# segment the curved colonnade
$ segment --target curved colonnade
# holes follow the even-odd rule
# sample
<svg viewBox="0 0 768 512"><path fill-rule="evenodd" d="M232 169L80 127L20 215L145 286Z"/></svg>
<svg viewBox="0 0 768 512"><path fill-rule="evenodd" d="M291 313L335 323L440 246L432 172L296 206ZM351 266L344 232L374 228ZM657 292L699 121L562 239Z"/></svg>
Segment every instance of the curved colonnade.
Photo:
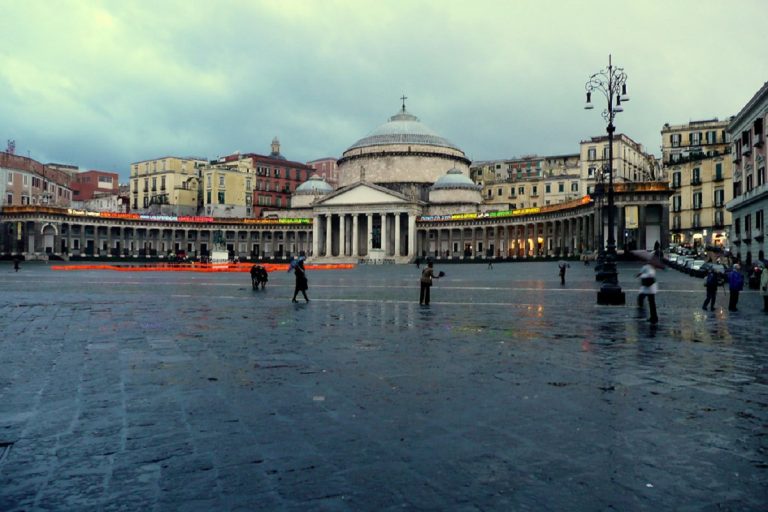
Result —
<svg viewBox="0 0 768 512"><path fill-rule="evenodd" d="M406 205L400 210L392 205L366 205L358 212L344 213L316 210L313 218L287 219L216 219L204 217L157 217L128 214L87 212L36 206L5 207L0 214L0 255L23 255L26 259L67 258L82 256L116 258L165 257L172 253L198 257L208 254L217 241L234 257L265 260L280 260L302 252L320 262L407 263L423 257L460 259L515 258L574 255L596 250L607 236L602 209L588 196L568 203L516 211L429 216L420 216L417 209ZM668 238L668 187L643 185L616 190L616 236L618 248L650 248L658 241L664 247Z"/></svg>

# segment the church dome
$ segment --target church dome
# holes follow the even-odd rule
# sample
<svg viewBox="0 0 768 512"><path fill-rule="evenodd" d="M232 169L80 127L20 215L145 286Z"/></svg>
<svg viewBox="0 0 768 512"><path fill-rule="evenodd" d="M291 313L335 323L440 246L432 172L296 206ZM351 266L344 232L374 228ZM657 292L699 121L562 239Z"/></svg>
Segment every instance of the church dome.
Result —
<svg viewBox="0 0 768 512"><path fill-rule="evenodd" d="M333 191L333 187L329 184L321 177L317 175L312 175L308 180L298 186L295 190L294 194L309 194L313 195L322 194L327 194Z"/></svg>
<svg viewBox="0 0 768 512"><path fill-rule="evenodd" d="M384 145L403 144L435 146L455 149L461 151L456 146L446 139L438 135L431 129L421 122L419 118L407 112L404 106L401 111L389 118L389 121L374 129L370 134L354 143L347 151L359 148Z"/></svg>
<svg viewBox="0 0 768 512"><path fill-rule="evenodd" d="M447 189L461 189L480 190L481 186L477 185L459 169L454 168L449 170L446 174L440 177L431 188L432 190Z"/></svg>

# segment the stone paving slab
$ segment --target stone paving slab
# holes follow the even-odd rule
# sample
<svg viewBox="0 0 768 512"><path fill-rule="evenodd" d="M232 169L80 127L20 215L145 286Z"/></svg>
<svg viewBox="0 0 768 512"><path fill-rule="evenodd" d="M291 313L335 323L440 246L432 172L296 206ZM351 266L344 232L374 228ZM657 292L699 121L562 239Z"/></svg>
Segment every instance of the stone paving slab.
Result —
<svg viewBox="0 0 768 512"><path fill-rule="evenodd" d="M714 314L699 309L705 294L701 281L670 270L659 274L659 327L651 326L634 306L638 265L621 265L620 276L627 295L628 307L597 306L593 269L574 263L562 288L555 263L516 263L487 265L437 265L449 274L434 285L432 306L418 306L418 272L414 266L362 266L353 270L309 272L311 303L290 304L294 280L290 274L272 274L267 290L251 291L247 274L53 272L43 263L28 263L17 274L6 264L0 271L0 510L765 510L768 497L768 321L756 291L742 294L739 313L727 313L722 291Z"/></svg>

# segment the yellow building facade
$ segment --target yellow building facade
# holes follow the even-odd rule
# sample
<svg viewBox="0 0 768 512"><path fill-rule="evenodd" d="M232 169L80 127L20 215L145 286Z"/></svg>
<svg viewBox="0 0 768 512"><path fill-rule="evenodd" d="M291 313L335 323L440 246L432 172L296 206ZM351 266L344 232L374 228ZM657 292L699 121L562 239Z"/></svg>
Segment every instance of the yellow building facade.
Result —
<svg viewBox="0 0 768 512"><path fill-rule="evenodd" d="M200 204L200 168L207 164L206 160L200 158L167 156L159 158L132 163L130 175L130 206L132 211L172 215L196 215Z"/></svg>
<svg viewBox="0 0 768 512"><path fill-rule="evenodd" d="M243 218L252 216L252 204L255 175L254 169L244 160L237 162L231 162L226 165L205 166L201 171L202 185L202 211L204 215L216 217L234 217Z"/></svg>
<svg viewBox="0 0 768 512"><path fill-rule="evenodd" d="M677 125L665 124L662 130L662 158L666 177L674 193L670 199L670 234L672 242L695 246L712 246L727 247L727 234L731 221L731 215L725 207L727 202L733 198L733 183L732 159L727 156L730 151L726 128L729 122L712 119Z"/></svg>
<svg viewBox="0 0 768 512"><path fill-rule="evenodd" d="M659 178L658 173L655 167L656 161L652 155L646 153L643 146L624 134L616 134L613 138L613 153L612 158L613 179L614 183L631 182L642 182L653 181ZM603 180L608 180L607 173L609 161L609 147L607 136L593 137L580 143L580 179L584 195L594 192L596 184Z"/></svg>

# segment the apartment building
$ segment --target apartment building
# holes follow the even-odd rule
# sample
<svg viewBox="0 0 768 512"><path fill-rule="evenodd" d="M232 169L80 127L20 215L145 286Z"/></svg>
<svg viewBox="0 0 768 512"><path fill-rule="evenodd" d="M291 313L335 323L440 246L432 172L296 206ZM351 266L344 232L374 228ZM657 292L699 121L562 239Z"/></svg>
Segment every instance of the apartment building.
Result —
<svg viewBox="0 0 768 512"><path fill-rule="evenodd" d="M167 215L197 215L201 206L200 183L200 168L208 163L205 159L196 157L186 157L166 156L158 158L132 163L130 175L130 204L133 211L144 212Z"/></svg>
<svg viewBox="0 0 768 512"><path fill-rule="evenodd" d="M483 186L482 195L485 204L497 205L501 208L510 209L533 207L559 203L579 196L582 187L579 182L579 154L574 154L549 156L528 156L506 160L478 162L470 167L470 175L476 184Z"/></svg>
<svg viewBox="0 0 768 512"><path fill-rule="evenodd" d="M246 161L241 159L226 163L220 162L201 168L202 188L202 214L217 217L233 217L240 218L251 217L253 213L253 202L254 174L253 170Z"/></svg>
<svg viewBox="0 0 768 512"><path fill-rule="evenodd" d="M71 184L74 201L88 201L97 196L112 195L117 196L118 192L119 178L118 173L94 170L73 173Z"/></svg>
<svg viewBox="0 0 768 512"><path fill-rule="evenodd" d="M732 199L732 162L729 156L730 144L726 131L728 120L709 119L676 125L665 124L661 130L662 142L662 160L667 181L674 192L670 199L670 233L672 242L697 246L715 246L726 247L728 228L731 223L731 214L725 209L726 202Z"/></svg>
<svg viewBox="0 0 768 512"><path fill-rule="evenodd" d="M338 187L339 176L338 175L337 159L333 157L327 157L318 159L307 162L307 165L315 170L315 175L316 175L322 178L335 189Z"/></svg>
<svg viewBox="0 0 768 512"><path fill-rule="evenodd" d="M656 167L656 159L645 151L643 146L624 134L614 134L613 139L613 155L612 166L614 183L655 181L659 179L659 171ZM608 180L607 172L609 165L609 140L607 135L590 138L580 142L580 181L583 187L583 194L590 194L594 192L596 184Z"/></svg>
<svg viewBox="0 0 768 512"><path fill-rule="evenodd" d="M265 210L285 209L290 207L290 199L297 186L306 181L315 171L311 166L302 163L288 160L281 154L279 141L276 137L271 144L272 152L268 155L263 155L252 153L231 155L220 159L213 163L214 167L237 167L244 189L251 191L250 206L250 216L261 217ZM218 194L214 194L213 198L218 198Z"/></svg>
<svg viewBox="0 0 768 512"><path fill-rule="evenodd" d="M21 156L6 152L0 152L0 206L40 205L66 207L70 206L72 198L72 192L69 186L69 179L68 175L30 158Z"/></svg>
<svg viewBox="0 0 768 512"><path fill-rule="evenodd" d="M765 235L766 231L765 218L768 207L768 184L766 180L766 159L768 155L765 142L765 128L768 121L768 81L731 120L726 129L731 141L731 159L733 163L733 198L726 206L732 215L732 226L729 239L732 251L745 260L766 259L766 246Z"/></svg>

